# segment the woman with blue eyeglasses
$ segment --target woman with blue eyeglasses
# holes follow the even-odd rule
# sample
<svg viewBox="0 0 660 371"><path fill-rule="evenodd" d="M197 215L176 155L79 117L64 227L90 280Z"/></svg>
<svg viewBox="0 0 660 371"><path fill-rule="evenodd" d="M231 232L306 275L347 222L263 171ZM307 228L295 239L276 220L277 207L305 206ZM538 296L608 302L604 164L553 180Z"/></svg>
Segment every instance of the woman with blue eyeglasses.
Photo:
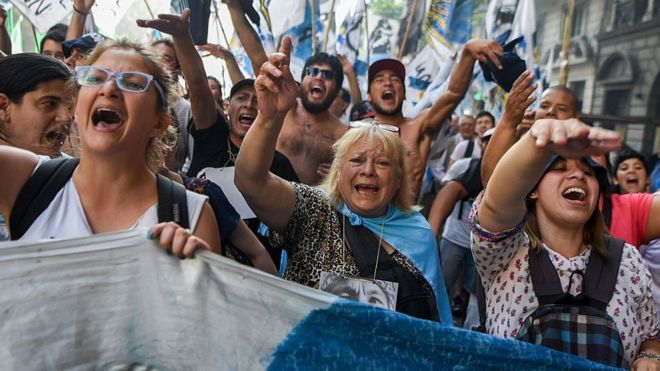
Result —
<svg viewBox="0 0 660 371"><path fill-rule="evenodd" d="M428 223L411 202L409 180L404 176L404 149L397 127L373 120L352 122L349 130L333 145L334 157L328 175L320 188L283 180L268 171L285 115L296 102L299 92L289 70L291 40L286 36L280 53L273 54L263 66L255 84L259 105L257 118L244 139L236 164L235 182L257 217L270 228L272 246L284 246L290 256L284 278L337 294L333 287L349 287L353 291L369 292L374 286L386 288L386 296L395 298L387 308L420 318L451 324L451 314L440 268L435 239Z"/></svg>
<svg viewBox="0 0 660 371"><path fill-rule="evenodd" d="M214 215L204 196L189 192L185 193L189 228L183 228L173 222L160 222L159 187L177 187L156 176L175 135L170 123L169 108L173 90L173 83L162 62L149 50L140 45L126 41L104 43L96 48L86 61L87 65L78 67L74 75L78 88L74 118L80 135L81 155L78 164L72 166L70 176L41 213L26 228L10 228L11 239L34 240L49 238L70 238L142 227L150 227L149 238L158 238L160 245L180 257L191 257L198 248L218 252L220 245L219 234ZM35 170L49 165L48 158L7 146L0 146L0 174L11 174L0 189L0 214L13 215L15 203L21 199L19 195ZM18 218L10 218L10 223L17 222Z"/></svg>

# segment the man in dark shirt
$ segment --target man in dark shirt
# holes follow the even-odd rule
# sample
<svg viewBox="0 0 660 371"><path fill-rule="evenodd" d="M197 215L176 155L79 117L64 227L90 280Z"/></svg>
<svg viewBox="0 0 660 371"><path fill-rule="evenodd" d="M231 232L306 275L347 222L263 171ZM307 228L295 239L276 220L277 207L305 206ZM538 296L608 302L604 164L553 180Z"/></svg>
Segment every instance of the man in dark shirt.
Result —
<svg viewBox="0 0 660 371"><path fill-rule="evenodd" d="M217 168L233 166L244 136L256 117L258 109L253 79L245 79L236 83L232 88L230 93L228 113L230 122L228 126L223 116L219 113L216 123L209 128L198 130L193 126L190 131L195 141L193 153L193 159L187 175L195 176L203 169L209 167ZM286 180L298 182L298 178L289 160L276 150L270 170L273 173Z"/></svg>
<svg viewBox="0 0 660 371"><path fill-rule="evenodd" d="M218 114L215 124L205 129L198 130L194 125L190 128L194 141L193 158L188 172L188 176L197 176L200 171L209 167L214 168L233 167L244 137L257 115L258 108L253 79L245 79L235 83L230 92L228 113L230 124L227 124L222 114ZM276 151L270 168L271 172L286 180L298 182L299 180L293 167L287 158L282 154ZM262 237L258 232L260 221L255 218L244 220L253 232L257 235L268 251L278 269L280 264L281 248L277 248L270 245L267 238Z"/></svg>

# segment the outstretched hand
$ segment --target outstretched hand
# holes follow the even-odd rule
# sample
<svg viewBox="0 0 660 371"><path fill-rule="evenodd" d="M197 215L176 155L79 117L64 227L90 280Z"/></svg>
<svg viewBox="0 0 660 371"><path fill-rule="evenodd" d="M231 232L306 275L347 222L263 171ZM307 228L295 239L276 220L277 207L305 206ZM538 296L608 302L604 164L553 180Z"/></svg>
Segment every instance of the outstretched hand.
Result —
<svg viewBox="0 0 660 371"><path fill-rule="evenodd" d="M621 137L619 133L601 128L589 126L573 118L567 120L543 119L536 121L530 130L531 136L535 138L536 146L540 148L548 148L554 152L565 158L577 158L587 155L596 155L618 150L621 145Z"/></svg>
<svg viewBox="0 0 660 371"><path fill-rule="evenodd" d="M514 83L508 97L505 107L504 117L506 122L514 128L522 122L527 108L536 100L536 96L534 93L538 85L534 81L534 75L531 71L527 70L518 77Z"/></svg>
<svg viewBox="0 0 660 371"><path fill-rule="evenodd" d="M502 69L502 65L498 57L505 53L502 47L498 42L491 40L486 40L476 39L468 42L465 46L464 51L476 59L483 63L487 63L488 60L492 61L498 69Z"/></svg>
<svg viewBox="0 0 660 371"><path fill-rule="evenodd" d="M255 86L260 114L266 118L274 116L278 114L286 114L294 105L299 94L299 90L297 85L294 80L290 70L290 56L292 48L292 43L290 37L285 37L282 42L279 52L271 54L268 59L261 67L260 72L255 81Z"/></svg>
<svg viewBox="0 0 660 371"><path fill-rule="evenodd" d="M138 19L136 22L139 27L152 28L164 33L171 35L173 38L184 36L189 32L189 23L190 9L187 8L183 10L182 15L174 14L159 14L157 19L146 20L144 19Z"/></svg>
<svg viewBox="0 0 660 371"><path fill-rule="evenodd" d="M233 58L234 56L230 50L218 44L213 44L209 43L204 45L198 45L197 48L199 50L208 52L211 56L225 60L228 58Z"/></svg>

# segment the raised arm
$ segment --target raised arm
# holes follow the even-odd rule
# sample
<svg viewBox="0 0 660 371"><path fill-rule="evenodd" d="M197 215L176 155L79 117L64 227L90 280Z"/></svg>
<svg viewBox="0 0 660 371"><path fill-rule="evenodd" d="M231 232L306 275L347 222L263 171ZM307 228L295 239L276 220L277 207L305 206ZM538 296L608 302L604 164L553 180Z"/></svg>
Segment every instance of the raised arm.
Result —
<svg viewBox="0 0 660 371"><path fill-rule="evenodd" d="M620 147L621 139L618 133L600 128L591 127L575 119L564 120L544 119L535 122L530 131L507 151L497 164L486 189L484 197L478 211L479 222L482 227L492 232L500 232L513 228L522 220L526 211L525 198L542 177L545 167L553 154L556 153L565 158L579 158L585 155L605 153Z"/></svg>
<svg viewBox="0 0 660 371"><path fill-rule="evenodd" d="M502 68L498 57L503 54L503 49L496 41L488 40L471 40L465 46L463 50L458 64L451 74L448 86L448 90L434 103L432 107L420 113L424 116L421 126L421 132L427 135L433 135L443 122L454 110L463 99L469 87L472 77L475 61L487 62L490 59L498 68Z"/></svg>
<svg viewBox="0 0 660 371"><path fill-rule="evenodd" d="M537 86L533 81L534 75L529 71L525 71L514 83L507 99L504 113L482 157L482 161L481 174L482 182L485 187L496 165L502 157L507 151L525 131L529 129L534 120L534 111L528 111L526 114L526 109L535 101L536 97L533 93Z"/></svg>
<svg viewBox="0 0 660 371"><path fill-rule="evenodd" d="M138 20L137 24L141 27L153 28L172 36L176 51L183 75L188 85L189 100L190 100L193 119L197 130L202 130L210 127L217 121L217 114L213 97L207 81L207 77L202 60L195 48L189 29L189 23L190 9L184 9L181 15L173 14L159 14L158 19L148 20Z"/></svg>
<svg viewBox="0 0 660 371"><path fill-rule="evenodd" d="M290 37L285 37L282 42L280 52L270 55L267 62L262 65L259 75L255 82L255 86L259 108L257 117L243 140L236 164L235 183L258 218L272 229L283 233L295 209L295 195L293 187L290 183L269 172L272 162L278 136L282 127L284 118L287 113L296 103L296 99L299 95L298 88L291 74L289 67L291 48L291 41Z"/></svg>
<svg viewBox="0 0 660 371"><path fill-rule="evenodd" d="M251 61L254 73L258 73L263 63L265 63L268 59L260 39L254 28L250 25L240 4L239 0L228 0L227 4L234 28L247 54Z"/></svg>
<svg viewBox="0 0 660 371"><path fill-rule="evenodd" d="M197 49L208 52L211 55L217 58L223 59L227 67L232 84L234 84L241 80L245 78L239 67L237 62L232 52L226 48L220 45L216 44L204 44L206 45L197 46Z"/></svg>
<svg viewBox="0 0 660 371"><path fill-rule="evenodd" d="M96 0L73 0L73 11L71 19L68 30L66 35L65 40L69 40L76 39L82 36L84 32L84 28L87 16L88 16L90 11Z"/></svg>
<svg viewBox="0 0 660 371"><path fill-rule="evenodd" d="M0 51L6 55L11 55L12 49L12 43L5 25L6 25L7 12L0 3Z"/></svg>
<svg viewBox="0 0 660 371"><path fill-rule="evenodd" d="M336 55L342 66L343 72L346 77L348 81L353 105L359 103L362 101L362 97L360 89L356 75L353 67L349 60L343 55Z"/></svg>

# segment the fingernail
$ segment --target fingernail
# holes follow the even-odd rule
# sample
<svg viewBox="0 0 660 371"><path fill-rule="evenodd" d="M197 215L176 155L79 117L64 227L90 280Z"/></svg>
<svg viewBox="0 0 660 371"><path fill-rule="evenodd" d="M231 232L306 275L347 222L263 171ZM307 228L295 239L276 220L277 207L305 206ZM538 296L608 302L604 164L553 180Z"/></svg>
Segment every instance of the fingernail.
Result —
<svg viewBox="0 0 660 371"><path fill-rule="evenodd" d="M152 231L148 231L147 238L148 240L152 240L154 237L154 233Z"/></svg>

